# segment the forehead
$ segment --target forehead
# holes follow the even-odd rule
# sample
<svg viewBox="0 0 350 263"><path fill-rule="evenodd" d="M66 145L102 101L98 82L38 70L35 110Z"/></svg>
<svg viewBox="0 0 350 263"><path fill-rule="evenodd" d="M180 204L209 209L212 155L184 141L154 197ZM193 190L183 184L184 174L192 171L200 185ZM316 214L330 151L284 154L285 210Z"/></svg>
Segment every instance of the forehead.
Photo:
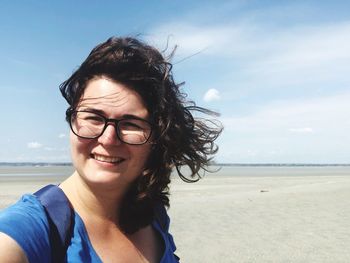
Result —
<svg viewBox="0 0 350 263"><path fill-rule="evenodd" d="M137 92L122 84L114 81L105 77L99 77L93 79L89 81L78 103L77 107L87 109L94 109L102 111L109 115L122 115L129 114L144 118L148 117L148 112L143 101L141 96Z"/></svg>

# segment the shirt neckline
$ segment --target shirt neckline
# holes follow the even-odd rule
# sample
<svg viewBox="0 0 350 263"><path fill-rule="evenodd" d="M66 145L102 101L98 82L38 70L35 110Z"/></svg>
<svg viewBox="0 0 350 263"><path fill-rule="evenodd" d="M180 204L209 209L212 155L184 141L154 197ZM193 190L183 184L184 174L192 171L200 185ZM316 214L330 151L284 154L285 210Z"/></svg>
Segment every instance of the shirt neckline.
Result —
<svg viewBox="0 0 350 263"><path fill-rule="evenodd" d="M74 210L75 218L78 219L80 227L83 233L85 239L88 245L95 257L99 259L101 263L102 263L102 261L100 257L96 251L95 250L91 242L84 223L82 219L79 214L75 211ZM155 231L161 236L163 245L163 249L161 258L160 263L162 263L166 256L166 252L168 248L168 244L166 241L165 234L162 230L157 220L154 219L151 224L150 224ZM77 222L78 221L74 222L77 223Z"/></svg>

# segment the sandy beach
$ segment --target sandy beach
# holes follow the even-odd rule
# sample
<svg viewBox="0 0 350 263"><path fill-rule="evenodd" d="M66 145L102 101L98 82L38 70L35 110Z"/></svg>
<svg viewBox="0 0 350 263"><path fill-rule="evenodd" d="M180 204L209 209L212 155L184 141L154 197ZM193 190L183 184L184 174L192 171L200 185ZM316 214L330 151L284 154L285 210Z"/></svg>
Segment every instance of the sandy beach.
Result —
<svg viewBox="0 0 350 263"><path fill-rule="evenodd" d="M274 170L261 168L251 169L224 169L217 174L209 175L199 182L194 184L188 184L175 177L172 181L171 192L171 207L169 211L172 220L171 225L171 231L178 247L177 254L181 257L181 262L190 263L208 263L216 262L220 263L239 262L350 262L350 167L333 169L319 168L312 170L296 169L289 171L285 169ZM12 176L8 174L0 177L0 209L17 200L21 194L34 191L45 184L60 182L64 177L56 175L46 176Z"/></svg>

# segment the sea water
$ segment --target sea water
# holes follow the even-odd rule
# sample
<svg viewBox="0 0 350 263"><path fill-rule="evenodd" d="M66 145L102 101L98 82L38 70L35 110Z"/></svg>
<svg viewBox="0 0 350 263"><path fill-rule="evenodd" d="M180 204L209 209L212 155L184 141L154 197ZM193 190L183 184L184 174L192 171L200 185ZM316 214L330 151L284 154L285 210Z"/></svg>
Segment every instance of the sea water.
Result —
<svg viewBox="0 0 350 263"><path fill-rule="evenodd" d="M269 165L215 165L209 167L210 172L201 171L200 174L205 177L210 176L222 177L231 176L306 176L330 176L328 175L337 176L350 175L350 165ZM72 174L74 170L73 166L69 165L25 165L21 166L17 165L11 165L1 166L0 164L0 176L12 177L19 176L45 176L66 177ZM184 168L180 170L186 175L189 175L189 169ZM176 177L177 175L176 171L174 171L172 176Z"/></svg>

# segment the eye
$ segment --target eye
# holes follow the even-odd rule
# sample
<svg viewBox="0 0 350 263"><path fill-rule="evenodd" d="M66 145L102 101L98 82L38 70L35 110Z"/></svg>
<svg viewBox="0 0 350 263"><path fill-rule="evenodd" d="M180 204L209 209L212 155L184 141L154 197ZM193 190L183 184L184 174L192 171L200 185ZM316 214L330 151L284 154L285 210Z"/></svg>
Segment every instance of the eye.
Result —
<svg viewBox="0 0 350 263"><path fill-rule="evenodd" d="M91 115L93 114L84 116L84 119L88 121L93 121L100 122L102 121L103 123L103 118L97 115Z"/></svg>
<svg viewBox="0 0 350 263"><path fill-rule="evenodd" d="M94 113L90 112L78 112L77 111L76 116L77 121L80 121L85 123L94 124L101 124L105 122L103 117Z"/></svg>
<svg viewBox="0 0 350 263"><path fill-rule="evenodd" d="M141 124L136 122L138 121L130 120L126 120L120 123L120 128L122 129L129 130L142 129L144 128L140 125Z"/></svg>
<svg viewBox="0 0 350 263"><path fill-rule="evenodd" d="M125 130L138 130L147 131L151 129L150 125L147 121L143 120L133 119L125 119L121 121L120 120L119 127L120 129Z"/></svg>

